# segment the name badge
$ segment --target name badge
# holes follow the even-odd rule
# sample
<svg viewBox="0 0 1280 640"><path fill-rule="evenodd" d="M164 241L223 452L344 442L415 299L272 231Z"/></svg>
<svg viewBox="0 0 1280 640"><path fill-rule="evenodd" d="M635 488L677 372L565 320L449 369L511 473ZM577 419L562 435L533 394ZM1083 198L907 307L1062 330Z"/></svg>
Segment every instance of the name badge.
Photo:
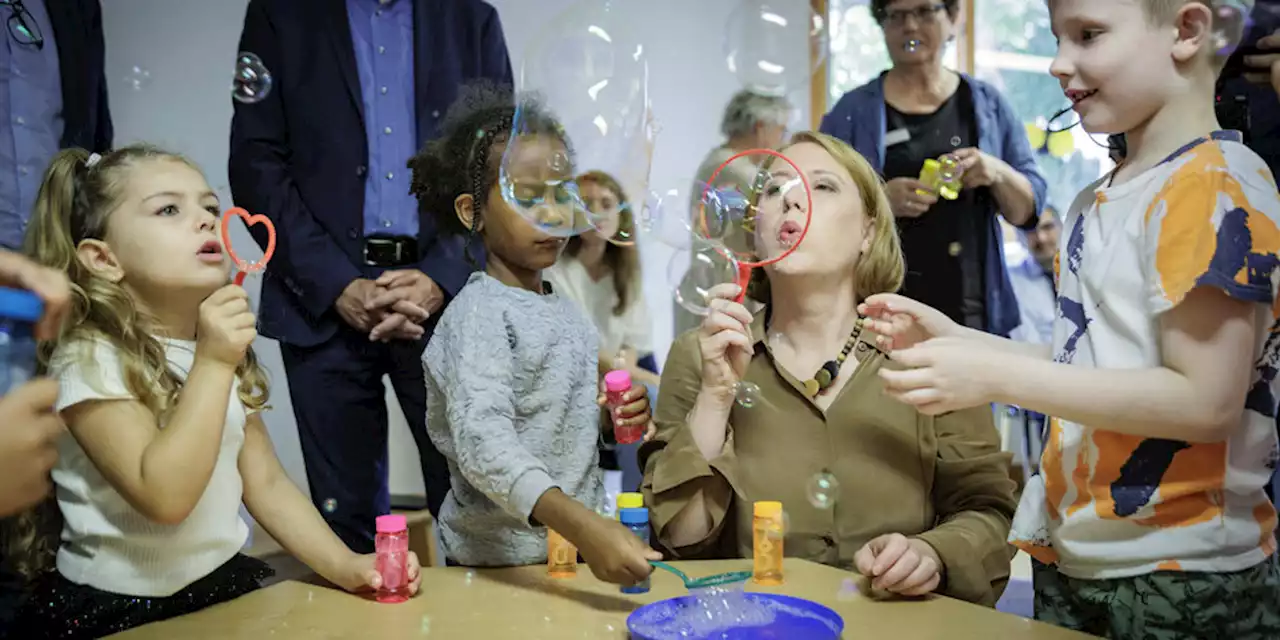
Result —
<svg viewBox="0 0 1280 640"><path fill-rule="evenodd" d="M911 139L911 133L905 128L900 128L886 133L884 140L886 146L892 146L906 142Z"/></svg>

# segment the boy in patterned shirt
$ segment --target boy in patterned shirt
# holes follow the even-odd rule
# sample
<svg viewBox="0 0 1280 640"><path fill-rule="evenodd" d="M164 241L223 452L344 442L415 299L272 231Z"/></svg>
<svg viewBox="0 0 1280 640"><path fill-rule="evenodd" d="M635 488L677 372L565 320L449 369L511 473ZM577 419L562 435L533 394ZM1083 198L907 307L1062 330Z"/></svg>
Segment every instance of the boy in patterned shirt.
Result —
<svg viewBox="0 0 1280 640"><path fill-rule="evenodd" d="M1059 50L1051 68L1089 133L1124 133L1128 153L1118 168L1080 193L1067 214L1057 263L1058 307L1052 351L961 328L935 310L897 295L872 296L861 307L901 368L882 370L886 392L933 415L993 401L1053 415L1040 475L1025 488L1010 540L1035 558L1036 615L1042 620L1112 638L1280 638L1280 574L1275 553L1276 510L1263 491L1276 465L1276 375L1280 351L1280 196L1269 168L1234 132L1218 131L1212 96L1224 39L1213 18L1223 3L1182 0L1049 0Z"/></svg>

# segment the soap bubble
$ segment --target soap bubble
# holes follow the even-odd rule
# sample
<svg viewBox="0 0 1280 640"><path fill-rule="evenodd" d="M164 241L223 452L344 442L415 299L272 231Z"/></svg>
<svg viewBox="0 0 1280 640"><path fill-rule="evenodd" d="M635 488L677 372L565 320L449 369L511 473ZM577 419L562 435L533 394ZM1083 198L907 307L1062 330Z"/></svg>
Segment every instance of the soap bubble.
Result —
<svg viewBox="0 0 1280 640"><path fill-rule="evenodd" d="M610 243L622 246L630 246L635 244L637 237L637 219L634 203L622 201L622 197L630 194L620 194L616 192L612 177L602 172L589 171L577 177L576 184L579 195L586 210L587 224L594 228L587 229L585 233L597 233ZM557 165L553 162L553 172ZM643 212L643 202L639 207Z"/></svg>
<svg viewBox="0 0 1280 640"><path fill-rule="evenodd" d="M812 70L824 63L828 50L825 16L813 11L809 3L779 0L743 0L728 18L724 50L729 70L744 88L767 95L785 95L790 89L801 85L808 86Z"/></svg>
<svg viewBox="0 0 1280 640"><path fill-rule="evenodd" d="M553 236L574 236L599 227L607 212L592 212L573 182L575 172L600 172L610 177L628 197L646 197L656 127L648 92L648 64L646 48L633 25L642 22L649 10L640 3L615 3L604 0L582 0L551 20L547 28L539 30L523 56L517 83L526 100L517 110L512 125L514 136L505 150L499 170L499 184L505 201L539 229ZM549 123L538 117L542 110L529 108L534 95L556 121L564 144L548 144ZM634 242L634 237L613 237L616 243Z"/></svg>
<svg viewBox="0 0 1280 640"><path fill-rule="evenodd" d="M708 291L718 285L737 282L739 277L739 264L723 246L711 241L692 239L692 248L686 253L679 253L673 257L668 267L668 279L676 303L693 314L704 316L708 314Z"/></svg>
<svg viewBox="0 0 1280 640"><path fill-rule="evenodd" d="M335 512L337 508L337 502L334 498L329 498L324 500L322 504L322 508L325 513L331 514Z"/></svg>
<svg viewBox="0 0 1280 640"><path fill-rule="evenodd" d="M921 46L921 41L917 39L908 39L904 45L904 47L907 52L913 53Z"/></svg>
<svg viewBox="0 0 1280 640"><path fill-rule="evenodd" d="M691 180L688 184L650 191L637 223L640 233L676 249L687 250L692 247L694 235L694 220L698 214L701 199L706 189L705 183Z"/></svg>
<svg viewBox="0 0 1280 640"><path fill-rule="evenodd" d="M760 389L756 384L746 381L739 381L734 385L735 399L738 405L745 409L749 409L755 406L759 400L760 394Z"/></svg>
<svg viewBox="0 0 1280 640"><path fill-rule="evenodd" d="M136 91L140 91L150 85L151 79L150 71L143 67L137 66L132 66L126 76L125 81L126 85Z"/></svg>
<svg viewBox="0 0 1280 640"><path fill-rule="evenodd" d="M1215 49L1217 55L1224 58L1231 55L1239 45L1244 35L1253 24L1247 9L1228 2L1220 4L1217 8L1212 33L1212 45Z"/></svg>
<svg viewBox="0 0 1280 640"><path fill-rule="evenodd" d="M834 475L825 470L816 474L808 480L806 489L809 502L815 507L822 509L828 509L834 507L839 495L839 484Z"/></svg>
<svg viewBox="0 0 1280 640"><path fill-rule="evenodd" d="M838 590L837 597L838 601L846 602L855 599L859 592L856 579L851 578L846 578L842 580L840 589Z"/></svg>
<svg viewBox="0 0 1280 640"><path fill-rule="evenodd" d="M249 104L258 102L264 99L270 91L273 85L273 79L271 74L256 54L244 52L238 54L232 88L232 96L236 101Z"/></svg>
<svg viewBox="0 0 1280 640"><path fill-rule="evenodd" d="M425 636L430 634L431 627L431 623L429 615L423 615L420 624L420 634Z"/></svg>

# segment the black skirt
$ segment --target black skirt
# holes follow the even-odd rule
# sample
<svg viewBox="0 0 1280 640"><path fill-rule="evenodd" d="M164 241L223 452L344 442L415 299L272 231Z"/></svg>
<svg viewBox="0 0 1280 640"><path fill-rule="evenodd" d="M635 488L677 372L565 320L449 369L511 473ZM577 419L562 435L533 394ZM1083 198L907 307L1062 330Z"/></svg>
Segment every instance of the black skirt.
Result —
<svg viewBox="0 0 1280 640"><path fill-rule="evenodd" d="M148 598L116 594L71 582L56 572L51 572L37 583L5 637L28 639L45 638L67 639L98 638L143 625L191 613L213 605L232 600L260 588L263 580L274 574L273 570L262 560L238 554L221 566L172 596Z"/></svg>

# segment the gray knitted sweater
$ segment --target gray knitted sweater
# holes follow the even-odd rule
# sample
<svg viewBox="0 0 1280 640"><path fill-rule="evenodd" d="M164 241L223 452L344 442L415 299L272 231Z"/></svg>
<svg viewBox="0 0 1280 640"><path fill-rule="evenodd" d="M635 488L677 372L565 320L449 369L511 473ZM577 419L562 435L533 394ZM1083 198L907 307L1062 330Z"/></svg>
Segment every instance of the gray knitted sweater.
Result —
<svg viewBox="0 0 1280 640"><path fill-rule="evenodd" d="M475 273L445 310L423 355L427 395L426 425L431 440L449 462L452 488L439 514L441 538L448 559L468 566L503 566L541 563L546 560L545 528L529 524L534 504L544 492L555 486L595 511L602 499L603 477L598 465L598 335L594 326L573 303L552 293L545 295L507 286L484 273Z"/></svg>

